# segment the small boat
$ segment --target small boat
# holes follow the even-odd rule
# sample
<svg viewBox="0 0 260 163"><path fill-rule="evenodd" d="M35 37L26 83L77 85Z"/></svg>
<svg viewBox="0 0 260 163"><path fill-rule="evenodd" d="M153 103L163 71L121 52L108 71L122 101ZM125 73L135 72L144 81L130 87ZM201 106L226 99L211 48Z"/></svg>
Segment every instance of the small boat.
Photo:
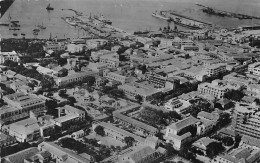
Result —
<svg viewBox="0 0 260 163"><path fill-rule="evenodd" d="M17 33L13 33L13 36L17 36L18 34Z"/></svg>
<svg viewBox="0 0 260 163"><path fill-rule="evenodd" d="M32 30L34 31L32 32L40 32L40 29L36 28Z"/></svg>
<svg viewBox="0 0 260 163"><path fill-rule="evenodd" d="M21 33L22 36L25 36L27 34Z"/></svg>
<svg viewBox="0 0 260 163"><path fill-rule="evenodd" d="M38 35L38 32L34 31L33 34L34 35Z"/></svg>
<svg viewBox="0 0 260 163"><path fill-rule="evenodd" d="M46 8L46 10L50 11L48 10L54 10L54 8L50 6L50 2Z"/></svg>
<svg viewBox="0 0 260 163"><path fill-rule="evenodd" d="M10 27L9 30L20 30L20 28L12 27Z"/></svg>

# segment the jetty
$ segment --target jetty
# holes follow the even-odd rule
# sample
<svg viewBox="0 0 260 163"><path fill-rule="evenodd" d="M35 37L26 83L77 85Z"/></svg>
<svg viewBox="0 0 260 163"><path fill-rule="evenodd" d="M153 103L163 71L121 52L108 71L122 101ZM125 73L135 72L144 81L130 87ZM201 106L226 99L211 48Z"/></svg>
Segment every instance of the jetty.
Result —
<svg viewBox="0 0 260 163"><path fill-rule="evenodd" d="M222 10L216 9L212 7L207 6L197 3L195 4L203 9L202 10L202 11L208 14L215 15L223 17L229 17L241 19L260 19L260 17L252 16L244 14L236 13Z"/></svg>

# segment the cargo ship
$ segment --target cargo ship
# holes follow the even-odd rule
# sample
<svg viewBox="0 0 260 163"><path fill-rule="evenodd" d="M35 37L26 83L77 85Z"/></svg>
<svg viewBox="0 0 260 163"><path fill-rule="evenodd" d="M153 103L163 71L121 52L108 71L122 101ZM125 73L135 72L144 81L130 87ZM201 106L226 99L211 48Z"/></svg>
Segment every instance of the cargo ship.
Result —
<svg viewBox="0 0 260 163"><path fill-rule="evenodd" d="M170 18L165 16L162 12L161 10L159 13L156 11L153 13L152 14L153 18L154 17L168 21L170 20Z"/></svg>

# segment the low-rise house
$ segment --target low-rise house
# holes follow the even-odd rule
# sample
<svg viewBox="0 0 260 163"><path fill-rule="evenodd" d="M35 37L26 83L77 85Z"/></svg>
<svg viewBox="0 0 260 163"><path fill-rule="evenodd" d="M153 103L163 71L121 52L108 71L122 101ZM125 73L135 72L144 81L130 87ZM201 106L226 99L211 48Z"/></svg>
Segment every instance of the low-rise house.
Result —
<svg viewBox="0 0 260 163"><path fill-rule="evenodd" d="M156 89L148 85L146 85L139 83L129 83L127 84L126 84L118 86L118 88L124 91L126 95L127 96L131 98L135 99L136 96L139 95L143 98L144 101L149 101L153 99L154 97L160 93L161 93L161 90Z"/></svg>
<svg viewBox="0 0 260 163"><path fill-rule="evenodd" d="M258 162L260 158L260 150L250 150L246 148L238 148L229 153L223 154L222 154L218 156L212 160L212 163L240 163L244 162L245 163L251 163Z"/></svg>
<svg viewBox="0 0 260 163"><path fill-rule="evenodd" d="M49 151L47 152L51 153L51 158L56 160L57 163L90 163L94 161L92 156L85 154L87 153L81 154L76 154L75 152L71 152L73 151L61 147L54 143L50 142L42 142L42 143L38 145L38 150L41 151Z"/></svg>
<svg viewBox="0 0 260 163"><path fill-rule="evenodd" d="M133 127L138 131L140 131L147 134L152 136L159 132L160 131L156 128L147 124L132 118L123 114L123 113L132 111L140 108L140 105L132 105L134 106L130 106L117 111L115 111L113 112L113 116L114 120L118 121L124 124L125 125L129 125Z"/></svg>
<svg viewBox="0 0 260 163"><path fill-rule="evenodd" d="M130 153L124 154L119 158L119 162L122 163L150 163L154 162L164 156L164 154L159 151L161 150L155 150L150 147L150 146L140 146L134 149Z"/></svg>
<svg viewBox="0 0 260 163"><path fill-rule="evenodd" d="M71 136L72 138L77 139L81 138L85 136L85 134L84 130L79 130L79 131L72 133Z"/></svg>
<svg viewBox="0 0 260 163"><path fill-rule="evenodd" d="M198 150L199 150L205 154L203 155L206 155L207 147L210 143L214 142L218 142L216 140L208 138L209 137L204 137L194 142L192 145L194 147Z"/></svg>
<svg viewBox="0 0 260 163"><path fill-rule="evenodd" d="M94 130L96 126L102 126L104 129L106 137L107 136L114 138L116 140L120 140L118 141L124 142L124 138L126 137L130 137L134 138L135 142L134 145L144 145L145 143L145 138L143 138L127 131L117 127L109 123L103 122L101 122L101 123L93 125L93 130Z"/></svg>
<svg viewBox="0 0 260 163"><path fill-rule="evenodd" d="M1 160L2 162L0 163L28 163L26 162L25 162L27 158L28 160L29 158L35 156L38 152L39 154L39 149L38 151L37 147L32 147L27 149L26 149L13 154L9 155L5 157Z"/></svg>
<svg viewBox="0 0 260 163"><path fill-rule="evenodd" d="M0 148L6 147L12 145L16 143L16 139L13 137L9 135L2 132L0 132Z"/></svg>

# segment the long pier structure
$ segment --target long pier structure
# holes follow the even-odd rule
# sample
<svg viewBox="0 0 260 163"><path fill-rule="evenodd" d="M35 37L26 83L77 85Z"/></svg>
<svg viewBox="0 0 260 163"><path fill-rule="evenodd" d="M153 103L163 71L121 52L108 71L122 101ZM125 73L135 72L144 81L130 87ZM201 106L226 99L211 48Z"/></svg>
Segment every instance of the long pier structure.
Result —
<svg viewBox="0 0 260 163"><path fill-rule="evenodd" d="M260 19L260 17L252 16L244 14L236 13L222 10L216 9L212 7L207 6L197 3L196 4L197 6L202 7L202 11L208 14L215 15L223 17L231 17L241 19Z"/></svg>

